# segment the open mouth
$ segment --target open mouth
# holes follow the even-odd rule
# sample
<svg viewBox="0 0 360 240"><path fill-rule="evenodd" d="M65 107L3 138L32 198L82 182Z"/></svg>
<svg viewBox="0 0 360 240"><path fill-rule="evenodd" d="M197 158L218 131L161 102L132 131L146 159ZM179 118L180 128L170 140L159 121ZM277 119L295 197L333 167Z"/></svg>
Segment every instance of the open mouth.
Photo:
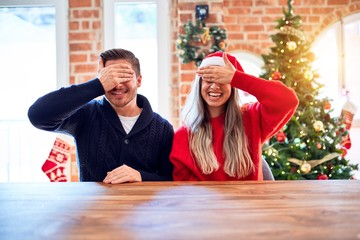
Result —
<svg viewBox="0 0 360 240"><path fill-rule="evenodd" d="M122 95L128 92L127 90L123 89L119 90L113 90L112 89L111 94L116 95Z"/></svg>
<svg viewBox="0 0 360 240"><path fill-rule="evenodd" d="M219 93L209 92L208 95L210 98L211 99L215 100L216 99L220 98L222 95L222 93Z"/></svg>

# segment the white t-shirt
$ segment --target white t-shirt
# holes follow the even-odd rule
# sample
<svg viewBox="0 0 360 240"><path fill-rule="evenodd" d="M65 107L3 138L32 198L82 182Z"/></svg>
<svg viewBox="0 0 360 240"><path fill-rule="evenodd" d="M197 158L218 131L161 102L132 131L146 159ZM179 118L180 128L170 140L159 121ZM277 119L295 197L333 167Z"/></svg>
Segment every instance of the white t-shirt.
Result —
<svg viewBox="0 0 360 240"><path fill-rule="evenodd" d="M124 129L127 134L130 132L134 125L140 115L139 113L139 115L131 117L127 117L118 115Z"/></svg>

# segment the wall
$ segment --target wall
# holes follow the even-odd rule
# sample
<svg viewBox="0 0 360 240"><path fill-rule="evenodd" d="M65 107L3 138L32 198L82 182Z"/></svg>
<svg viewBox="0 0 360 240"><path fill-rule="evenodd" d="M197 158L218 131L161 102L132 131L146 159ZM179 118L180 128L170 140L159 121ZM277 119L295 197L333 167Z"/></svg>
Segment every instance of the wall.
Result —
<svg viewBox="0 0 360 240"><path fill-rule="evenodd" d="M93 73L97 73L97 62L99 54L103 51L103 35L102 12L102 0L69 0L69 43L69 55L70 67L69 71L70 81L71 84L84 82L97 76Z"/></svg>
<svg viewBox="0 0 360 240"><path fill-rule="evenodd" d="M173 6L176 11L173 11L172 19L174 28L172 36L173 44L173 64L172 68L173 72L172 83L174 96L172 100L174 111L173 121L177 127L179 123L178 119L180 110L183 105L190 87L194 74L195 67L193 63L185 64L180 64L176 55L176 47L175 43L178 33L184 33L183 26L190 18L195 23L195 6L199 4L209 4L210 15L207 21L207 26L214 24L226 29L228 36L227 42L228 46L226 51L230 52L235 51L244 51L258 55L268 53L269 49L273 44L269 36L277 31L275 28L276 20L282 17L282 8L287 6L287 0L215 0L205 1L173 0ZM302 17L304 33L311 42L322 31L341 18L356 12L360 12L360 0L300 0L293 3L294 14L298 14Z"/></svg>
<svg viewBox="0 0 360 240"><path fill-rule="evenodd" d="M228 36L227 42L228 46L226 50L230 52L235 51L244 51L259 55L263 53L267 53L272 42L269 36L275 32L276 20L282 17L282 6L287 7L287 0L211 0L207 1L193 0L170 0L170 21L172 29L170 37L172 42L172 61L171 70L172 74L170 83L171 87L171 111L172 115L170 120L176 129L179 125L179 113L190 87L194 74L195 67L193 63L185 64L180 64L176 52L175 42L179 33L183 33L183 25L190 19L195 23L195 5L200 4L209 4L210 15L207 21L207 26L216 25L226 29ZM69 47L70 67L69 71L70 83L80 83L95 77L98 56L103 50L103 35L102 12L103 0L69 0ZM300 0L294 2L294 14L301 15L303 22L303 29L307 37L311 40L333 23L346 16L356 12L360 12L360 0Z"/></svg>

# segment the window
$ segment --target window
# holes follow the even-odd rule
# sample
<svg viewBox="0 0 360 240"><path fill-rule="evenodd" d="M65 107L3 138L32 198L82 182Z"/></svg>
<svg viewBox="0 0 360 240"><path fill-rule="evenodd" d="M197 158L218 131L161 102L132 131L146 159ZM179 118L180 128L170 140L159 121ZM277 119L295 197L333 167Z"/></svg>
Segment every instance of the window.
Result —
<svg viewBox="0 0 360 240"><path fill-rule="evenodd" d="M154 111L159 113L165 118L169 119L170 105L169 107L170 77L170 63L169 22L168 18L169 14L169 10L168 1L154 0L143 0L139 1L121 0L108 0L104 2L104 25L105 33L104 35L105 49L115 48L118 47L127 49L131 51L139 58L143 77L142 86L138 89L138 93L146 96L149 100Z"/></svg>
<svg viewBox="0 0 360 240"><path fill-rule="evenodd" d="M27 111L29 107L37 98L45 93L65 84L67 77L66 36L64 31L66 24L66 7L64 1L47 0L9 1L0 1L0 62L2 69L0 96L1 111L0 116L0 182L39 181L48 181L46 175L41 171L41 167L47 158L55 138L54 134L49 133L35 129L30 123L27 117Z"/></svg>
<svg viewBox="0 0 360 240"><path fill-rule="evenodd" d="M314 69L318 69L319 74L320 76L319 81L325 85L323 93L327 95L334 100L333 103L336 110L333 114L339 114L342 106L347 98L346 93L350 99L350 100L360 108L360 80L357 73L360 60L360 14L358 13L347 17L340 21L334 24L321 35L313 45L313 51L317 59L314 63ZM354 115L355 119L353 126L359 126L360 120L359 111Z"/></svg>

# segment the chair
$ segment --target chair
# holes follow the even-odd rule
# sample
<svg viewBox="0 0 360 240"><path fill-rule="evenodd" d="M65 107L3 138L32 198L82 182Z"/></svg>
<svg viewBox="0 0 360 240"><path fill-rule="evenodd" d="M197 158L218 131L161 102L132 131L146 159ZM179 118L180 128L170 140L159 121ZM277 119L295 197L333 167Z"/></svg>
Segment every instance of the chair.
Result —
<svg viewBox="0 0 360 240"><path fill-rule="evenodd" d="M262 158L262 163L263 179L266 180L275 180L271 170L268 164L264 158Z"/></svg>

